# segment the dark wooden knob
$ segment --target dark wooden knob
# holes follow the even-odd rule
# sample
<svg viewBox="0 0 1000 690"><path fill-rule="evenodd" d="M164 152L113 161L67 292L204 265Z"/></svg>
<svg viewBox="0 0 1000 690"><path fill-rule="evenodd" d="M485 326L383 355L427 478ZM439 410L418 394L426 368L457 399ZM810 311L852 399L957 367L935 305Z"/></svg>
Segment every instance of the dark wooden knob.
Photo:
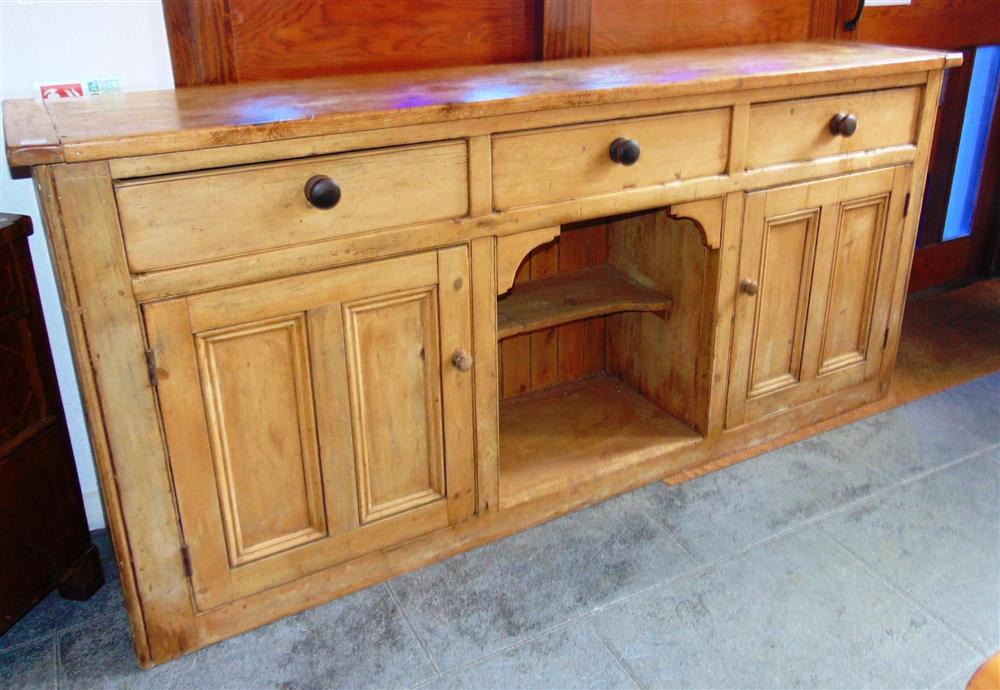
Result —
<svg viewBox="0 0 1000 690"><path fill-rule="evenodd" d="M469 353L462 349L458 349L452 356L451 361L455 368L462 372L467 372L473 367L473 358Z"/></svg>
<svg viewBox="0 0 1000 690"><path fill-rule="evenodd" d="M305 195L310 204L319 209L330 209L336 206L339 202L341 198L341 189L337 182L325 175L314 175L308 179L305 185Z"/></svg>
<svg viewBox="0 0 1000 690"><path fill-rule="evenodd" d="M744 278L740 283L740 290L746 295L753 296L759 293L759 284L755 281L749 278Z"/></svg>
<svg viewBox="0 0 1000 690"><path fill-rule="evenodd" d="M632 165L638 161L640 154L640 147L638 142L634 140L621 137L614 140L610 147L609 154L612 161L619 164L627 166Z"/></svg>
<svg viewBox="0 0 1000 690"><path fill-rule="evenodd" d="M840 112L831 119L830 125L830 129L833 134L848 137L852 136L856 131L858 124L857 116L851 113L846 113Z"/></svg>

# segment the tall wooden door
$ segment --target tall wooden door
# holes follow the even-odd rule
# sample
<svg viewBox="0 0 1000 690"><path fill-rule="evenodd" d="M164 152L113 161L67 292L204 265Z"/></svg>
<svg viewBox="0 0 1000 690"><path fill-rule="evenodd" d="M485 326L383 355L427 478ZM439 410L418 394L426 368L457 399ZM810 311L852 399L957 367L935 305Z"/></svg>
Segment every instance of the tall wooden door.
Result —
<svg viewBox="0 0 1000 690"><path fill-rule="evenodd" d="M466 519L474 508L473 415L471 373L452 364L453 354L471 347L468 249L464 246L163 301L144 308L157 379L157 388L196 604L203 611L318 570Z"/></svg>
<svg viewBox="0 0 1000 690"><path fill-rule="evenodd" d="M727 411L727 425L732 427L877 377L886 338L889 309L899 253L910 167L898 167L747 194L741 244L734 329L734 345Z"/></svg>

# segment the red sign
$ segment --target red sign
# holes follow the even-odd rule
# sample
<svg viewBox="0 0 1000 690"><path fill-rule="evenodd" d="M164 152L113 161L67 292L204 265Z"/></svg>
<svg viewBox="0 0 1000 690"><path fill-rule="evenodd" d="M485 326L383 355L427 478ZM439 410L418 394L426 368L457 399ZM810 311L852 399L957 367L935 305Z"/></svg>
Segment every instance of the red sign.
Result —
<svg viewBox="0 0 1000 690"><path fill-rule="evenodd" d="M82 98L85 94L82 82L72 82L74 83L52 84L43 84L39 85L39 89L42 100L46 100L70 98Z"/></svg>

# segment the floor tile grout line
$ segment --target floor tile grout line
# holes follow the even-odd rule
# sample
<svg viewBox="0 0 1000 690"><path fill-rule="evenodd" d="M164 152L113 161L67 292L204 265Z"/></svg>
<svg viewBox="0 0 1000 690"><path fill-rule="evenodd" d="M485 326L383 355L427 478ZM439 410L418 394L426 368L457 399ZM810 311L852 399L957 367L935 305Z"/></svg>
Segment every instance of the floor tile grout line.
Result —
<svg viewBox="0 0 1000 690"><path fill-rule="evenodd" d="M7 647L0 647L0 656L3 656L34 643L38 643L49 639L61 637L63 633L74 632L92 625L97 622L118 614L121 611L125 611L123 603L120 608L100 615L96 617L88 619L84 622L61 628L55 629L46 633L33 636L23 641Z"/></svg>
<svg viewBox="0 0 1000 690"><path fill-rule="evenodd" d="M939 682L933 687L938 688L948 685L951 685L950 681L959 680L961 688L965 686L975 672L989 657L979 659L974 665L964 667L950 676Z"/></svg>
<svg viewBox="0 0 1000 690"><path fill-rule="evenodd" d="M588 617L583 621L590 633L608 653L621 670L629 679L637 690L645 690L645 687L633 673L624 660L614 651L606 640L599 633L594 625L592 617Z"/></svg>
<svg viewBox="0 0 1000 690"><path fill-rule="evenodd" d="M643 515L667 536L685 553L691 558L694 563L698 563L699 559L675 536L669 528L654 517L647 509L632 498L632 494L628 494L634 507L638 509Z"/></svg>
<svg viewBox="0 0 1000 690"><path fill-rule="evenodd" d="M957 459L922 472L899 481L895 484L881 488L871 493L807 518L801 522L755 543L746 548L748 549L765 542L772 538L786 535L802 527L820 522L837 514L878 499L895 491L952 468L1000 446L1000 444L994 444L967 454Z"/></svg>
<svg viewBox="0 0 1000 690"><path fill-rule="evenodd" d="M403 618L407 626L414 636L429 662L435 674L435 676L423 682L429 682L441 677L442 673L436 661L431 654L425 642L411 621L406 611L389 581L381 583L388 593L391 599Z"/></svg>
<svg viewBox="0 0 1000 690"><path fill-rule="evenodd" d="M442 679L454 675L486 661L502 655L513 650L527 645L547 635L580 622L588 616L588 612L564 620L559 623L523 637L518 638L513 641L485 654L469 660L441 674Z"/></svg>
<svg viewBox="0 0 1000 690"><path fill-rule="evenodd" d="M53 668L53 690L59 690L62 684L62 672L61 649L60 639L57 635L50 643L52 646L52 652L53 658L52 662Z"/></svg>
<svg viewBox="0 0 1000 690"><path fill-rule="evenodd" d="M893 582L886 576L876 569L863 558L834 536L819 527L820 534L851 557L867 572L893 592L912 605L933 621L937 623L960 642L976 654L981 656L988 653L960 633L919 601L904 588ZM936 680L938 684L949 677Z"/></svg>
<svg viewBox="0 0 1000 690"><path fill-rule="evenodd" d="M976 450L947 463L929 469L907 478L898 480L894 483L848 502L817 514L712 560L699 563L699 559L680 543L667 527L647 514L640 505L638 509L670 535L679 546L695 560L695 566L682 571L669 578L655 583L594 609L595 611L642 594L659 586L667 584L680 577L706 570L745 554L772 541L788 536L800 530L818 523L830 517L868 502L873 501L902 487L915 483L932 475L944 471L998 447L1000 442ZM888 479L893 480L892 476L882 472Z"/></svg>

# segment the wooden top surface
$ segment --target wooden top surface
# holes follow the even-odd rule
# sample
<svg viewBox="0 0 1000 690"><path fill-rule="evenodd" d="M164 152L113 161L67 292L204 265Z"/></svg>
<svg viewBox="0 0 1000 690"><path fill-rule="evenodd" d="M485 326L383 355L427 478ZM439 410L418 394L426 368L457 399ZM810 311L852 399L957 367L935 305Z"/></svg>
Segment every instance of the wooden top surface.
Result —
<svg viewBox="0 0 1000 690"><path fill-rule="evenodd" d="M0 212L0 243L6 242L32 234L32 226L30 218L26 216Z"/></svg>
<svg viewBox="0 0 1000 690"><path fill-rule="evenodd" d="M960 64L962 55L897 47L832 42L773 44L626 56L442 69L266 83L139 92L90 99L38 102L26 99L4 101L4 124L10 166L94 160L279 140L299 137L532 111L558 107L596 104L938 69Z"/></svg>

